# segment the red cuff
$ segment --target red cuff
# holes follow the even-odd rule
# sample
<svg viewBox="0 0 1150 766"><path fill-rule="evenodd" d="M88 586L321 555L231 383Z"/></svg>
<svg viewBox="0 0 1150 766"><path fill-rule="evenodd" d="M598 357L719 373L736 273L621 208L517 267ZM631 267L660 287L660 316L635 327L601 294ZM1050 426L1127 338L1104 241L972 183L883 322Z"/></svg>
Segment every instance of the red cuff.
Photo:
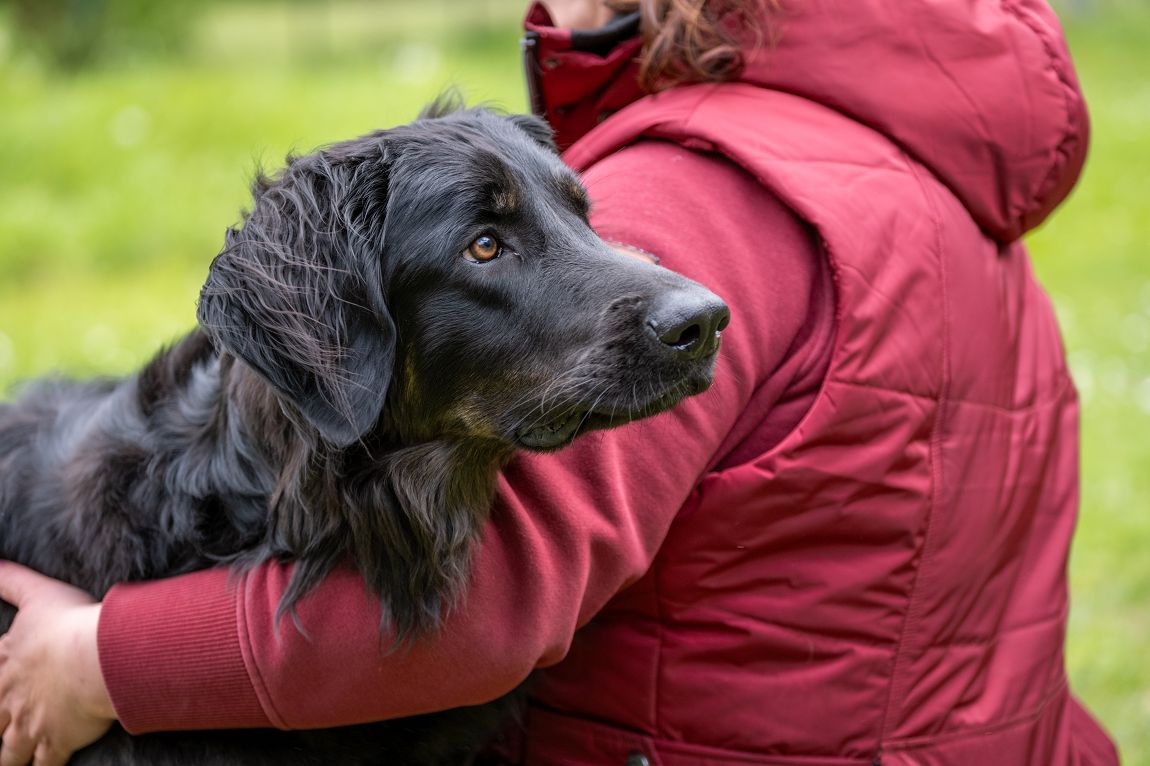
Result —
<svg viewBox="0 0 1150 766"><path fill-rule="evenodd" d="M162 730L267 727L272 725L257 696L243 658L237 612L237 578L226 570L214 569L145 584L116 585L104 598L98 632L98 645L102 673L120 723L132 734Z"/></svg>

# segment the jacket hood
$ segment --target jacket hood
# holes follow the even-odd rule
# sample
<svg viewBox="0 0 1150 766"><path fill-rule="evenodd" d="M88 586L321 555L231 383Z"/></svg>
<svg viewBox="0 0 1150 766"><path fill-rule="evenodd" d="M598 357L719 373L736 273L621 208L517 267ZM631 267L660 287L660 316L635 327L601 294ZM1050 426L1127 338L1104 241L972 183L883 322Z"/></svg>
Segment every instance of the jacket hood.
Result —
<svg viewBox="0 0 1150 766"><path fill-rule="evenodd" d="M810 99L842 113L888 136L946 184L988 234L1007 243L1040 224L1071 190L1082 168L1088 139L1087 113L1060 26L1052 10L1041 0L794 0L767 21L775 42L751 58L738 80ZM615 110L641 95L634 83L634 58L638 50L637 20L620 19L595 34L553 29L541 5L529 11L525 52L535 68L533 105L556 125L561 145L567 145Z"/></svg>

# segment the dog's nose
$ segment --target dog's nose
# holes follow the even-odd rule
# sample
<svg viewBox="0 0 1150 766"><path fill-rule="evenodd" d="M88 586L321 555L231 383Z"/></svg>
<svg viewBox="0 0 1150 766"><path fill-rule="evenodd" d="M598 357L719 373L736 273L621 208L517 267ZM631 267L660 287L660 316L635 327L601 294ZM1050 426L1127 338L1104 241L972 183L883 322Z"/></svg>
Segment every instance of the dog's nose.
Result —
<svg viewBox="0 0 1150 766"><path fill-rule="evenodd" d="M718 346L718 334L728 325L730 318L729 308L719 297L704 289L692 290L676 290L656 300L649 314L647 323L658 340L666 347L682 357L694 359L702 358L714 352Z"/></svg>

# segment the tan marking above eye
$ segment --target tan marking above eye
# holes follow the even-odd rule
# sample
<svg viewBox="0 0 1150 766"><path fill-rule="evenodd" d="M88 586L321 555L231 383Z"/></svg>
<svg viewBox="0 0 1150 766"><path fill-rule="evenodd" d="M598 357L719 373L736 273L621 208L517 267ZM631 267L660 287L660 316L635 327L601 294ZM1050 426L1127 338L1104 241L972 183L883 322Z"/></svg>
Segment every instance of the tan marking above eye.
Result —
<svg viewBox="0 0 1150 766"><path fill-rule="evenodd" d="M469 246L465 254L465 258L474 262L483 263L493 260L500 255L502 248L498 240L494 237L490 235L482 235L474 240Z"/></svg>
<svg viewBox="0 0 1150 766"><path fill-rule="evenodd" d="M493 198L493 204L495 212L501 215L509 215L517 211L519 206L519 196L517 191L514 187L509 187L496 192Z"/></svg>
<svg viewBox="0 0 1150 766"><path fill-rule="evenodd" d="M582 212L589 209L590 202L585 189L577 176L565 169L554 173L553 180L557 189L576 209Z"/></svg>
<svg viewBox="0 0 1150 766"><path fill-rule="evenodd" d="M590 203L585 190L581 183L575 177L566 177L564 180L564 190L569 199L580 209L584 209L588 208Z"/></svg>

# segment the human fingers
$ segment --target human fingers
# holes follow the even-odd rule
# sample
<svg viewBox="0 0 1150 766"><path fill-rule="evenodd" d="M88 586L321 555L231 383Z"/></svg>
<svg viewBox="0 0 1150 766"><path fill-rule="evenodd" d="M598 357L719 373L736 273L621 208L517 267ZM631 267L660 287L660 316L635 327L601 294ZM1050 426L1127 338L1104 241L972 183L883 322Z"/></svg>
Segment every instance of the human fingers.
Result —
<svg viewBox="0 0 1150 766"><path fill-rule="evenodd" d="M3 740L0 749L0 766L27 766L33 757L36 744L25 730L15 721L11 721L3 733Z"/></svg>
<svg viewBox="0 0 1150 766"><path fill-rule="evenodd" d="M44 742L37 746L34 753L33 766L65 766L71 754L62 752L50 743Z"/></svg>
<svg viewBox="0 0 1150 766"><path fill-rule="evenodd" d="M0 598L20 609L23 602L37 589L52 580L28 568L13 562L0 560Z"/></svg>

